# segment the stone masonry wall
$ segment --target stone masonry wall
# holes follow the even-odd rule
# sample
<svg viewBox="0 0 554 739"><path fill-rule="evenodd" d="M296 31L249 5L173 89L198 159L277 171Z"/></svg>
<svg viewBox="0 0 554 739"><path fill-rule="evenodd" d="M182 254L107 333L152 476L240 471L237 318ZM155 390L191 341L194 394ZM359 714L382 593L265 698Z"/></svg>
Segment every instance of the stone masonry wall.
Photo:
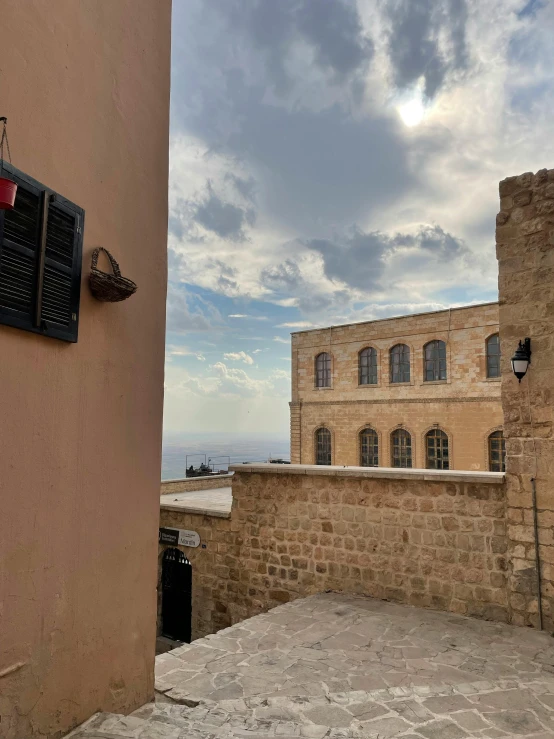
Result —
<svg viewBox="0 0 554 739"><path fill-rule="evenodd" d="M360 466L360 451L359 431L368 426L376 430L379 438L379 466L388 467L392 466L390 434L400 426L411 433L413 468L426 468L425 435L436 424L448 435L450 470L489 470L487 439L492 431L502 429L503 423L502 409L499 400L481 400L463 399L446 402L428 400L415 402L401 401L373 402L361 399L357 402L333 402L301 404L302 447L301 458L303 464L314 464L316 452L314 430L322 426L330 428L332 439L332 463L338 465Z"/></svg>
<svg viewBox="0 0 554 739"><path fill-rule="evenodd" d="M170 510L162 508L160 512L160 527L176 528L196 531L200 536L202 544L207 548L178 547L187 557L192 565L193 584L192 607L192 637L196 639L231 625L227 604L238 587L238 573L232 572L225 563L227 557L240 558L240 540L237 529L239 525L228 518L215 517ZM163 553L168 546L159 544L158 591L158 632L160 627L161 605L161 566Z"/></svg>
<svg viewBox="0 0 554 739"><path fill-rule="evenodd" d="M509 621L506 581L505 490L501 473L473 474L441 473L430 479L426 471L360 471L323 468L290 467L283 471L261 470L261 465L235 471L233 482L233 508L230 520L196 516L179 512L162 511L161 525L197 530L208 548L184 549L193 566L193 636L198 637L298 597L328 590L355 593L499 621Z"/></svg>
<svg viewBox="0 0 554 739"><path fill-rule="evenodd" d="M500 395L500 378L487 378L486 357L486 339L498 331L498 303L482 305L295 333L292 342L291 462L296 463L315 464L314 435L317 428L325 425L332 433L332 463L338 465L360 465L359 432L368 425L379 433L379 464L384 467L391 466L389 439L392 431L401 426L411 433L415 467L425 467L424 436L436 424L449 436L450 469L467 470L488 470L487 438L492 431L502 429L503 419ZM447 350L447 380L432 382L423 380L423 356L425 343L434 339L444 340ZM389 351L397 343L406 343L410 348L411 380L407 383L390 384L389 378ZM377 351L377 385L359 385L358 368L359 352L370 345ZM332 382L329 388L315 388L315 357L322 351L330 353L332 361Z"/></svg>
<svg viewBox="0 0 554 739"><path fill-rule="evenodd" d="M190 492L228 487L232 485L232 473L225 475L217 475L206 477L189 478L174 480L162 480L161 485L161 495L183 492Z"/></svg>
<svg viewBox="0 0 554 739"><path fill-rule="evenodd" d="M531 479L536 477L544 626L550 630L554 629L554 438L553 434L554 370L554 170L542 170L535 174L527 173L500 182L500 198L501 210L498 215L496 237L499 268L500 335L504 351L502 362L502 401L504 414L507 458L507 504L510 575L510 604L513 611L513 623L537 626L538 618ZM527 374L520 385L512 373L509 361L520 339L531 338L532 361Z"/></svg>

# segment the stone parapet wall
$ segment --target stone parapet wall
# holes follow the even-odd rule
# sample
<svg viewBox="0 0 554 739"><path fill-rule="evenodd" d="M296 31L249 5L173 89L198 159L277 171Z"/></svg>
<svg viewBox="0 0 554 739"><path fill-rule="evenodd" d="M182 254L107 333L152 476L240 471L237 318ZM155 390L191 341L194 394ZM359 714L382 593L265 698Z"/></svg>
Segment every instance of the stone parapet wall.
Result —
<svg viewBox="0 0 554 739"><path fill-rule="evenodd" d="M192 492L211 489L218 489L231 486L233 476L231 472L230 474L209 476L207 477L187 478L174 480L162 480L161 485L161 490L160 495L184 492Z"/></svg>
<svg viewBox="0 0 554 739"><path fill-rule="evenodd" d="M192 634L194 639L213 633L230 625L227 603L232 599L234 590L238 585L238 574L233 571L231 579L228 566L224 564L226 557L240 557L240 547L237 524L228 519L165 509L160 510L160 527L176 528L196 531L199 535L203 546L194 548L179 546L192 564L193 584L192 609ZM161 562L163 553L167 547L159 544L158 591L158 632L160 631L161 601Z"/></svg>
<svg viewBox="0 0 554 739"><path fill-rule="evenodd" d="M505 587L506 552L504 487L502 475L477 476L448 473L431 477L424 471L382 471L372 474L362 471L298 468L275 474L260 468L235 473L233 518L238 521L243 541L240 562L236 563L247 593L245 603L249 608L260 609L298 597L326 590L349 592L503 621L509 620Z"/></svg>
<svg viewBox="0 0 554 739"><path fill-rule="evenodd" d="M466 473L407 470L289 466L275 470L274 465L252 465L235 469L233 481L233 506L230 520L166 511L161 512L161 525L197 530L206 548L184 549L193 566L193 635L194 639L292 599L327 590L355 593L499 621L509 621L506 581L506 540L504 475L497 473Z"/></svg>
<svg viewBox="0 0 554 739"><path fill-rule="evenodd" d="M536 481L541 568L544 625L551 631L554 627L554 267L554 170L545 170L508 178L500 183L500 211L497 217L496 244L499 267L500 337L504 348L502 362L502 400L505 423L507 462L507 505L510 569L510 604L513 611L513 623L538 626L538 612L532 498L532 478ZM531 338L532 360L527 374L520 384L511 372L510 359L520 339Z"/></svg>

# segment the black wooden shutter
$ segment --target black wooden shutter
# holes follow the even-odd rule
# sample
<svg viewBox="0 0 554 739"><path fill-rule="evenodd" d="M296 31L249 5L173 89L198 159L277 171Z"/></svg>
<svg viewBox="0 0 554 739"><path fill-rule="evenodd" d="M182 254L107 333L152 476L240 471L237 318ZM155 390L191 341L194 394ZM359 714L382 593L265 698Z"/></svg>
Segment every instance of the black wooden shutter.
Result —
<svg viewBox="0 0 554 739"><path fill-rule="evenodd" d="M36 303L36 292L42 200L42 191L17 177L13 177L18 185L16 200L16 207L12 210L2 211L0 227L0 321L26 330L32 327Z"/></svg>
<svg viewBox="0 0 554 739"><path fill-rule="evenodd" d="M42 286L39 286L37 313L43 333L54 337L76 342L77 338L81 270L81 251L80 247L82 233L81 214L77 213L59 200L58 196L50 194L46 222L46 234Z"/></svg>
<svg viewBox="0 0 554 739"><path fill-rule="evenodd" d="M69 201L9 165L4 164L5 176L11 177L19 184L14 210L0 211L0 322L47 336L73 342L77 341L79 311L84 211Z"/></svg>

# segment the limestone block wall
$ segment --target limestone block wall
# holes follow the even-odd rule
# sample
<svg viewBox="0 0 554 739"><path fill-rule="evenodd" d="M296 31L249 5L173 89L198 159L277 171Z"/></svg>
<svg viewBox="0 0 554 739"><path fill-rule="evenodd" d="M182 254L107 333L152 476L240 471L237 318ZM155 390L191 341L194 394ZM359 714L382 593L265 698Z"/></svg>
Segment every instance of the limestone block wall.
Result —
<svg viewBox="0 0 554 739"><path fill-rule="evenodd" d="M333 463L340 465L359 465L359 431L366 425L372 425L381 435L380 466L390 466L389 438L392 431L401 424L415 436L412 440L415 450L414 466L425 467L422 437L435 423L448 434L452 452L451 469L468 470L488 470L485 436L503 426L499 378L487 378L486 343L488 337L498 332L498 303L489 304L295 333L292 340L291 462L314 464L314 433L319 425L328 425L333 435ZM424 344L435 339L445 341L447 353L447 380L424 382ZM410 346L410 383L390 384L389 351L398 342ZM370 345L377 351L377 385L359 385L358 366L359 352ZM315 358L321 352L329 352L332 362L332 382L329 388L315 388Z"/></svg>
<svg viewBox="0 0 554 739"><path fill-rule="evenodd" d="M323 472L300 466L277 474L268 473L261 467L235 473L233 519L238 521L242 539L241 558L235 565L240 571L246 599L238 603L255 610L328 589L366 595L502 621L508 620L505 580L506 561L505 510L503 475L498 473L477 476L448 473L429 480L423 472L367 473L328 468Z"/></svg>
<svg viewBox="0 0 554 739"><path fill-rule="evenodd" d="M505 349L502 361L502 400L505 422L507 460L507 508L510 572L509 585L514 624L538 625L537 591L532 504L532 478L536 480L541 569L544 626L551 630L554 626L554 445L553 426L554 376L554 170L543 169L535 174L527 173L500 182L500 211L497 217L496 244L499 270L500 338ZM509 359L519 340L531 337L532 361L528 372L520 385L511 371Z"/></svg>
<svg viewBox="0 0 554 739"><path fill-rule="evenodd" d="M426 468L425 435L436 423L449 437L450 470L489 470L487 439L491 432L503 429L503 417L500 401L495 399L452 398L451 400L378 400L336 401L305 403L291 408L291 419L294 411L299 419L296 423L302 432L291 437L291 449L296 444L296 456L291 457L304 464L314 464L316 460L315 430L323 425L332 432L332 464L356 466L360 464L360 431L368 425L377 431L379 439L379 464L384 467L391 466L391 433L400 426L410 432L412 443L413 467Z"/></svg>
<svg viewBox="0 0 554 739"><path fill-rule="evenodd" d="M235 469L231 519L212 518L162 510L161 525L197 530L207 548L183 549L193 565L193 637L201 636L298 597L328 590L355 593L499 621L509 621L506 575L507 568L504 476L500 473L435 473L418 470L391 471L359 468L346 470L328 467L289 466L275 470L275 465L251 465Z"/></svg>
<svg viewBox="0 0 554 739"><path fill-rule="evenodd" d="M193 584L192 611L192 637L196 639L231 625L232 621L229 614L228 603L238 589L239 575L236 569L230 570L227 557L240 558L240 540L237 522L231 522L230 518L214 517L189 513L185 511L173 511L162 508L160 512L160 527L176 528L195 531L199 534L203 546L195 548L179 546L192 564ZM167 545L159 545L158 570L158 633L160 633L161 599L161 571L162 557Z"/></svg>

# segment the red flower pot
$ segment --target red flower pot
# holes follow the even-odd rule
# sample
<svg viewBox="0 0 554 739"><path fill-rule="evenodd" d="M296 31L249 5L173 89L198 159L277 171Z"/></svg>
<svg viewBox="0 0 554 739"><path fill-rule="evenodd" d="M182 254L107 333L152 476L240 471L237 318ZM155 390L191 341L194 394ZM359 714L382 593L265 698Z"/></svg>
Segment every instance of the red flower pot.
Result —
<svg viewBox="0 0 554 739"><path fill-rule="evenodd" d="M0 177L0 209L6 210L14 208L15 199L18 185L13 181L6 178Z"/></svg>

